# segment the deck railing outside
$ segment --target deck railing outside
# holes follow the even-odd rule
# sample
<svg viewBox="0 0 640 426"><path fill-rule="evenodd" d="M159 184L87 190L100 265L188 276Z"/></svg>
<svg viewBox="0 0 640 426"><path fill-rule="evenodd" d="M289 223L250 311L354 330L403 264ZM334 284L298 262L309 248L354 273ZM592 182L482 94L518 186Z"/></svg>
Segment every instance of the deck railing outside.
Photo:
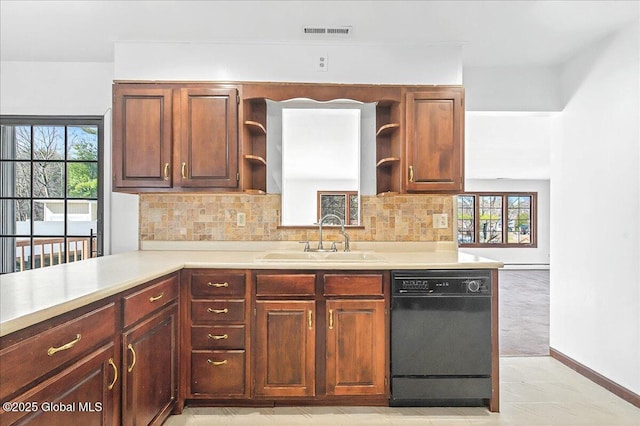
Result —
<svg viewBox="0 0 640 426"><path fill-rule="evenodd" d="M96 236L90 236L86 237L66 237L66 249L65 247L65 238L34 238L32 246L29 239L21 240L16 240L16 272L64 263L73 262L97 256L96 247Z"/></svg>

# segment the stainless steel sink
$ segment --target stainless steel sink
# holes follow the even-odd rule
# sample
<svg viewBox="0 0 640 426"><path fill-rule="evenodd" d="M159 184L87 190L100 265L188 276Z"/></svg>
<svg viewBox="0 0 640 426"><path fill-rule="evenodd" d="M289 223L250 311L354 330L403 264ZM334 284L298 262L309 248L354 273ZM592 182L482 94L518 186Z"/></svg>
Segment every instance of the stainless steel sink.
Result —
<svg viewBox="0 0 640 426"><path fill-rule="evenodd" d="M254 259L256 262L355 262L353 263L365 262L369 263L374 262L383 262L387 261L384 257L372 252L357 251L349 252L309 252L287 251L281 252L269 252Z"/></svg>

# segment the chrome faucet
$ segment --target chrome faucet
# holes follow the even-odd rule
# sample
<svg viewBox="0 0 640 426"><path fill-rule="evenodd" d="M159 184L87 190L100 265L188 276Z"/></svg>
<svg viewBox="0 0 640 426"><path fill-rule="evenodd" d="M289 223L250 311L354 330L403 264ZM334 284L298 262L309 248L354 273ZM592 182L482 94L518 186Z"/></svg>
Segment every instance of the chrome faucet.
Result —
<svg viewBox="0 0 640 426"><path fill-rule="evenodd" d="M318 246L316 251L337 251L335 245L335 241L332 245L330 249L324 249L322 237L323 233L323 226L324 222L328 219L336 219L339 223L341 227L341 233L344 237L344 251L346 252L350 251L349 242L350 240L348 235L345 230L344 221L338 216L334 214L327 214L321 218L318 224L319 226L319 239Z"/></svg>

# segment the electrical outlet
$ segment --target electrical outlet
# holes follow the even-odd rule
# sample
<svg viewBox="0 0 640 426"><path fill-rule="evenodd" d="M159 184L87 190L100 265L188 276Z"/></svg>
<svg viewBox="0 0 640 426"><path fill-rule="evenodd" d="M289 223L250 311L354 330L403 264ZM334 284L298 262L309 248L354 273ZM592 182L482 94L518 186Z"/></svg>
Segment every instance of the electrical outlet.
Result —
<svg viewBox="0 0 640 426"><path fill-rule="evenodd" d="M237 226L240 227L244 227L246 224L246 216L244 212L241 212L237 213Z"/></svg>
<svg viewBox="0 0 640 426"><path fill-rule="evenodd" d="M316 57L316 62L315 60L316 66L316 71L324 72L328 71L328 58L327 54L321 54Z"/></svg>
<svg viewBox="0 0 640 426"><path fill-rule="evenodd" d="M448 214L444 213L445 214L433 214L433 228L440 229L444 229L448 228Z"/></svg>

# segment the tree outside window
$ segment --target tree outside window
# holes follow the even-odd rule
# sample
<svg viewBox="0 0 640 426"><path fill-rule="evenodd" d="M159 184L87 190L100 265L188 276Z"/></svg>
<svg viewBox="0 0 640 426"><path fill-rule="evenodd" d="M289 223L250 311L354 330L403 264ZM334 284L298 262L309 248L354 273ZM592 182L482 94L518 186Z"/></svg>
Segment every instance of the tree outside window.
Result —
<svg viewBox="0 0 640 426"><path fill-rule="evenodd" d="M457 222L458 226L458 242L461 246L470 247L536 247L535 231L536 203L537 193L465 193L458 196Z"/></svg>

